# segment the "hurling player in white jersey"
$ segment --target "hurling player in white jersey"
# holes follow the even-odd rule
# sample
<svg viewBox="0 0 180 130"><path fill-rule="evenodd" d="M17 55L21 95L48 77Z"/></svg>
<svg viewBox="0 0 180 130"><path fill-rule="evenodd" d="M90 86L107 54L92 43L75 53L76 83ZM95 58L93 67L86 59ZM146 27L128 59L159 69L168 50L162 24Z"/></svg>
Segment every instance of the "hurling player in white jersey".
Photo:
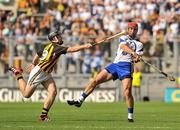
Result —
<svg viewBox="0 0 180 130"><path fill-rule="evenodd" d="M98 74L86 87L84 91L81 95L77 100L69 100L67 101L69 105L75 105L76 107L80 107L87 96L91 94L96 87L98 85L102 83L113 79L114 80L118 79L122 81L123 91L123 93L125 97L128 110L128 121L130 122L134 122L133 118L133 114L134 102L132 94L132 80L133 66L133 62L139 62L142 54L143 54L143 44L135 39L138 29L138 24L135 22L129 22L128 25L127 31L127 35L124 35L119 38L119 44L116 57L115 58L114 62L109 65Z"/></svg>

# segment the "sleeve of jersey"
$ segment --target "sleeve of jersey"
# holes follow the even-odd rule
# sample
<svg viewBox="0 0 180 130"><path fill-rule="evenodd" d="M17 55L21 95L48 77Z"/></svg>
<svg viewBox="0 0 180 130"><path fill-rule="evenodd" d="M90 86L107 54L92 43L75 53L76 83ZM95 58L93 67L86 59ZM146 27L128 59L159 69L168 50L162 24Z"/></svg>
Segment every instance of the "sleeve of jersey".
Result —
<svg viewBox="0 0 180 130"><path fill-rule="evenodd" d="M40 58L42 56L43 50L44 49L40 50L37 50L37 54Z"/></svg>
<svg viewBox="0 0 180 130"><path fill-rule="evenodd" d="M66 54L67 52L68 47L60 46L58 46L56 53L57 51L57 55Z"/></svg>
<svg viewBox="0 0 180 130"><path fill-rule="evenodd" d="M126 39L126 37L125 36L121 36L119 39L119 41L120 45L125 44L127 44Z"/></svg>
<svg viewBox="0 0 180 130"><path fill-rule="evenodd" d="M138 55L143 55L143 44L141 43L139 44L138 44L136 52Z"/></svg>

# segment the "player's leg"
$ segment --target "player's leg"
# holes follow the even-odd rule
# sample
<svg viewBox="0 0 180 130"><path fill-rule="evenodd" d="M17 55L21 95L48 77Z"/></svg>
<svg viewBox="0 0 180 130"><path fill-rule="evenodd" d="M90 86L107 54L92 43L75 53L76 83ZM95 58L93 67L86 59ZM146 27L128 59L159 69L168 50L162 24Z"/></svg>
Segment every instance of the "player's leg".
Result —
<svg viewBox="0 0 180 130"><path fill-rule="evenodd" d="M23 70L19 68L12 67L8 69L11 71L12 71L18 81L18 85L21 92L23 96L23 97L28 98L32 95L36 88L37 87L34 87L28 84L26 84L26 81L24 79L23 74L22 76Z"/></svg>
<svg viewBox="0 0 180 130"><path fill-rule="evenodd" d="M55 82L53 79L54 78L51 78L47 80L43 82L42 81L42 85L47 89L48 93L48 95L44 102L43 109L42 107L42 112L40 116L40 120L43 121L47 121L49 120L48 116L48 112L53 104L56 96L57 94L57 90Z"/></svg>
<svg viewBox="0 0 180 130"><path fill-rule="evenodd" d="M108 73L106 69L103 70L89 83L85 89L85 91L84 92L88 95L92 93L96 86L100 84L108 81L112 79L113 79L113 77L111 73Z"/></svg>
<svg viewBox="0 0 180 130"><path fill-rule="evenodd" d="M123 89L123 93L125 97L127 106L128 108L128 120L129 122L133 122L133 115L134 101L132 94L132 79L130 78L126 78L122 80Z"/></svg>
<svg viewBox="0 0 180 130"><path fill-rule="evenodd" d="M96 87L98 85L102 83L110 80L113 79L113 75L110 73L105 69L103 70L92 80L90 82L86 87L84 91L81 95L77 100L69 100L67 101L69 105L74 105L78 107L80 107L83 102L93 91Z"/></svg>
<svg viewBox="0 0 180 130"><path fill-rule="evenodd" d="M20 79L18 80L19 88L20 90L23 96L23 97L28 98L30 98L34 92L36 88L35 86L27 84L26 86L26 81L24 79Z"/></svg>
<svg viewBox="0 0 180 130"><path fill-rule="evenodd" d="M46 99L44 103L44 108L49 109L50 109L54 101L57 94L57 88L54 80L52 79L54 78L51 78L46 81L42 82L43 86L47 89L48 93L48 97Z"/></svg>

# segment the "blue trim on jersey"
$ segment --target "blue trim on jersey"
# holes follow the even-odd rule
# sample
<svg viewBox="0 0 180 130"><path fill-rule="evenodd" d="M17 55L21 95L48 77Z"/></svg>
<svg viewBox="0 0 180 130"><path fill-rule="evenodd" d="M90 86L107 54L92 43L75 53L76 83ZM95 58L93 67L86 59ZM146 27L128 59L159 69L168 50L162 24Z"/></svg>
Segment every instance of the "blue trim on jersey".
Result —
<svg viewBox="0 0 180 130"><path fill-rule="evenodd" d="M137 46L135 42L133 41L130 42L133 43L135 48L134 49L135 53L136 52Z"/></svg>
<svg viewBox="0 0 180 130"><path fill-rule="evenodd" d="M121 38L119 38L119 42L122 43L120 42L125 42L125 40Z"/></svg>
<svg viewBox="0 0 180 130"><path fill-rule="evenodd" d="M133 40L133 42L135 46L135 51L134 49L135 53L137 49L137 46L135 42Z"/></svg>
<svg viewBox="0 0 180 130"><path fill-rule="evenodd" d="M118 79L122 80L126 78L132 78L132 71L133 73L132 68L132 63L128 62L119 62L117 63L112 63L105 68L107 71L113 75L114 80Z"/></svg>
<svg viewBox="0 0 180 130"><path fill-rule="evenodd" d="M142 52L143 50L143 49L142 47L139 51L138 49L138 52Z"/></svg>

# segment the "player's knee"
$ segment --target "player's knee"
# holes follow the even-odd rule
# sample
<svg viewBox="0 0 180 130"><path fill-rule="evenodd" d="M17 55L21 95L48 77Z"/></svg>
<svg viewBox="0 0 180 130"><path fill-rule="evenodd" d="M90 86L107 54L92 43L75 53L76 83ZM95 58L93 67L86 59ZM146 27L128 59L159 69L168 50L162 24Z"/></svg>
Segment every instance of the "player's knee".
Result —
<svg viewBox="0 0 180 130"><path fill-rule="evenodd" d="M98 81L95 79L94 78L91 82L92 85L94 86L98 85Z"/></svg>
<svg viewBox="0 0 180 130"><path fill-rule="evenodd" d="M56 89L53 93L54 97L55 96L57 95L57 91Z"/></svg>
<svg viewBox="0 0 180 130"><path fill-rule="evenodd" d="M129 97L132 96L131 91L129 89L125 89L124 94L125 97Z"/></svg>
<svg viewBox="0 0 180 130"><path fill-rule="evenodd" d="M25 98L30 98L32 94L28 93L24 93L23 96Z"/></svg>

